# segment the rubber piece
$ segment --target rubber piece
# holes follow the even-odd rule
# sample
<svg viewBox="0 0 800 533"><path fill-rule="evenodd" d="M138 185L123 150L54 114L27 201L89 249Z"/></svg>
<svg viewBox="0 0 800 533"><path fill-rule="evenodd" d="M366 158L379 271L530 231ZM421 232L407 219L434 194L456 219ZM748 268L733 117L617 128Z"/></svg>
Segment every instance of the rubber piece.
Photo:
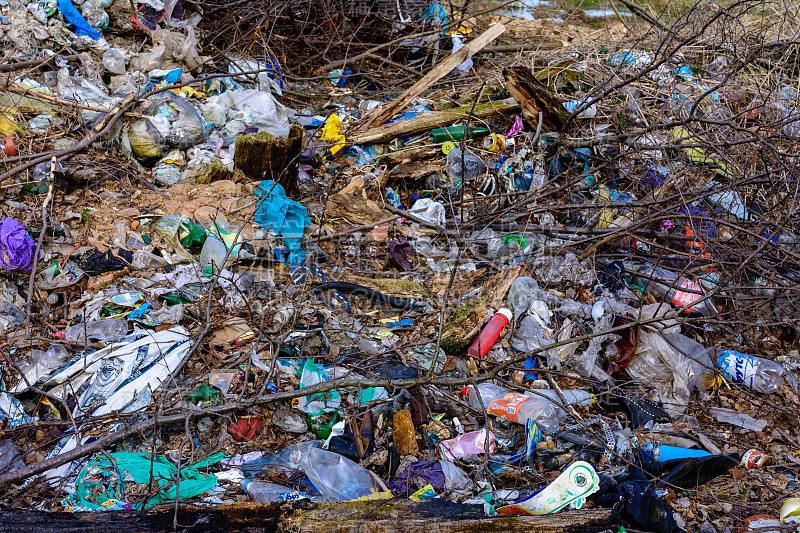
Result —
<svg viewBox="0 0 800 533"><path fill-rule="evenodd" d="M368 287L353 283L347 282L331 282L324 283L315 287L310 292L317 293L329 290L335 290L355 296L359 296L370 299L374 302L378 302L386 304L399 309L410 309L423 307L423 305L413 300L389 296Z"/></svg>

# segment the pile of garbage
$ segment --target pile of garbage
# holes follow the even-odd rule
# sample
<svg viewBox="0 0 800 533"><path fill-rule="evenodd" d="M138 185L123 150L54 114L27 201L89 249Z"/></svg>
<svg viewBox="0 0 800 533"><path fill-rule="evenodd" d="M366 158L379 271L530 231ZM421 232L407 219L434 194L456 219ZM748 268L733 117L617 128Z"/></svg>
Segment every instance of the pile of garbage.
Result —
<svg viewBox="0 0 800 533"><path fill-rule="evenodd" d="M522 20L475 6L463 11L434 2L399 16L384 43L361 43L358 54L333 60L316 76L299 55L247 57L240 41L233 55L216 47L220 7L186 2L58 1L16 5L8 0L0 30L13 47L0 66L4 168L0 181L0 482L3 507L62 512L157 510L191 502L213 507L249 501L272 504L446 500L487 517L583 513L579 521L602 515L613 531L779 531L800 520L798 289L800 277L796 39L800 26L790 13L781 27L758 24L750 0L659 18L625 0L631 13L604 21L602 31L570 20ZM569 24L573 42L543 45ZM380 77L369 72L376 58L385 60ZM412 77L400 88L391 73Z"/></svg>

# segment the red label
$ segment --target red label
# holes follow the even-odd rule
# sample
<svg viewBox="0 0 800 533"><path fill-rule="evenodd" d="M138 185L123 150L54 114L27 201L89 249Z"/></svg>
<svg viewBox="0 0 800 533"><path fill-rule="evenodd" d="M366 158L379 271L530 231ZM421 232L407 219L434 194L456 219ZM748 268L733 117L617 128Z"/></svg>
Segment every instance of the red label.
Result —
<svg viewBox="0 0 800 533"><path fill-rule="evenodd" d="M698 292L689 292L677 291L671 303L677 307L683 307L692 303L702 298L702 289L700 285L688 279L684 279L680 285L682 288ZM686 312L690 312L694 309L694 305L686 309Z"/></svg>
<svg viewBox="0 0 800 533"><path fill-rule="evenodd" d="M504 396L503 398L492 401L487 408L487 413L500 417L512 422L518 422L518 414L520 406L532 398L525 396L513 392Z"/></svg>

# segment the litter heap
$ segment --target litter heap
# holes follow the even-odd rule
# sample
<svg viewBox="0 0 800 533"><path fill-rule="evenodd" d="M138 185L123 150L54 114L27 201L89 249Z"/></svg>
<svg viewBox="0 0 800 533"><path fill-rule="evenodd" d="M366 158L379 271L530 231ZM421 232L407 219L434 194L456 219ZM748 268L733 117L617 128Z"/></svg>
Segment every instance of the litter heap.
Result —
<svg viewBox="0 0 800 533"><path fill-rule="evenodd" d="M761 17L778 3L742 1L661 14L624 1L632 13L592 25L573 20L522 20L475 6L466 14L432 3L390 25L385 42L358 41L349 58L311 54L297 33L255 53L268 8L231 6L242 18L242 39L231 43L230 12L187 2L8 2L4 6L5 84L0 94L5 157L0 204L0 355L0 482L4 507L48 511L159 510L190 501L213 507L252 501L264 503L371 501L368 506L449 503L470 518L556 514L613 531L774 531L798 519L798 418L798 145L797 19L791 11L778 26ZM354 27L359 17L347 15L335 29ZM322 11L307 15L325 28Z"/></svg>

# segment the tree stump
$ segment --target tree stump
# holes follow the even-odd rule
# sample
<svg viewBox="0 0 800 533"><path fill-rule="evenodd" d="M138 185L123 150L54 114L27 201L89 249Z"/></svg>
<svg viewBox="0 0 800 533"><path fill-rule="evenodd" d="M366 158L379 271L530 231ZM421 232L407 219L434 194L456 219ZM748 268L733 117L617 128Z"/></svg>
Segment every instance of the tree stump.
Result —
<svg viewBox="0 0 800 533"><path fill-rule="evenodd" d="M293 125L288 136L284 138L277 138L266 132L262 132L240 136L236 141L234 157L234 165L248 177L254 180L272 180L282 185L288 197L296 196L299 191L297 183L299 157L302 151L303 129L300 125Z"/></svg>

